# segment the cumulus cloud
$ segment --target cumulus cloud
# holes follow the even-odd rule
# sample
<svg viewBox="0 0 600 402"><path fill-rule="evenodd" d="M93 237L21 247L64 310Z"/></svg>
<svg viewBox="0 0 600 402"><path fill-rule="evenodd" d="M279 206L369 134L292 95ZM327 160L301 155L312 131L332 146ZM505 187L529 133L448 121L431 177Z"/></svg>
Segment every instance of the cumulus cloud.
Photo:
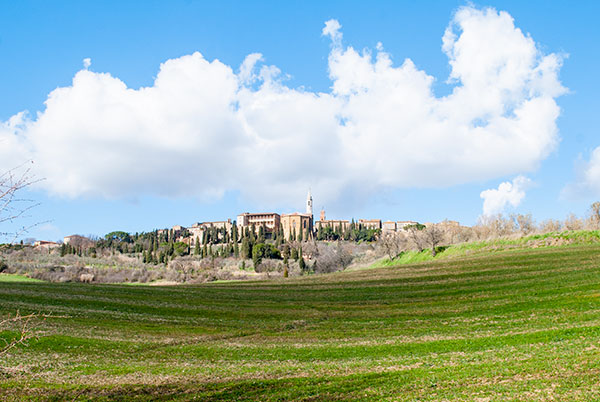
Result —
<svg viewBox="0 0 600 402"><path fill-rule="evenodd" d="M379 42L375 48L359 51L342 43L341 25L335 19L326 22L322 33L333 41L328 60L332 89L324 94L287 86L278 67L265 64L262 54L249 54L238 69L216 60L209 61L198 52L162 63L153 85L134 90L114 75L89 71L87 67L76 73L70 86L58 88L48 95L44 110L29 120L24 113L0 125L0 154L24 155L35 160L45 181L40 184L52 193L67 196L131 197L141 195L220 197L227 191L235 191L264 205L287 204L303 198L308 186L324 202L333 202L342 194L362 197L384 188L439 187L531 171L556 147L558 140L556 121L560 111L554 99L565 91L557 77L563 60L559 54L542 54L533 39L517 28L509 14L491 9L459 8L443 37L442 51L447 55L451 69L449 80L454 89L448 96L438 97L432 91L433 78L407 58L397 66Z"/></svg>
<svg viewBox="0 0 600 402"><path fill-rule="evenodd" d="M526 191L531 184L531 180L525 176L519 175L510 182L504 182L499 185L497 189L491 189L481 192L480 197L484 199L483 208L483 216L490 217L502 213L510 206L514 208L518 207L526 194Z"/></svg>
<svg viewBox="0 0 600 402"><path fill-rule="evenodd" d="M571 197L600 196L600 147L596 147L592 152L588 161L580 160L577 167L577 179L575 182L568 185L563 189L561 196L566 197Z"/></svg>
<svg viewBox="0 0 600 402"><path fill-rule="evenodd" d="M336 19L331 19L325 22L325 26L322 31L322 36L329 36L332 41L332 45L335 47L341 47L342 41L341 24Z"/></svg>
<svg viewBox="0 0 600 402"><path fill-rule="evenodd" d="M25 112L21 112L11 117L7 122L0 122L0 168L4 171L14 168L29 160L32 156L25 142L25 138L24 133L27 129L27 124L29 120Z"/></svg>
<svg viewBox="0 0 600 402"><path fill-rule="evenodd" d="M91 65L91 58L84 58L82 64L83 62L83 65L84 69L88 69Z"/></svg>

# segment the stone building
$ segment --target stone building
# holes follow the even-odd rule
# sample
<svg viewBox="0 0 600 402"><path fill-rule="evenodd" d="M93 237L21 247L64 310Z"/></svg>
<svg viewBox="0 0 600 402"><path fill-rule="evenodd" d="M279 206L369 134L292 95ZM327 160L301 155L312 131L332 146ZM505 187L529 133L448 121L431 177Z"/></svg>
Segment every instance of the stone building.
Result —
<svg viewBox="0 0 600 402"><path fill-rule="evenodd" d="M34 247L48 250L60 247L60 244L59 244L55 242L51 241L37 240L39 241L34 242Z"/></svg>
<svg viewBox="0 0 600 402"><path fill-rule="evenodd" d="M313 234L313 218L312 214L306 214L295 212L297 213L285 214L281 214L281 224L283 231L284 239L288 240L294 238L298 239L298 236L302 236L302 239L306 239L306 234L308 230L308 238L312 238Z"/></svg>
<svg viewBox="0 0 600 402"><path fill-rule="evenodd" d="M92 240L86 237L79 235L71 235L63 238L63 243L74 247L78 247L87 248L93 246L95 242Z"/></svg>
<svg viewBox="0 0 600 402"><path fill-rule="evenodd" d="M271 233L279 230L281 221L281 217L279 214L270 212L268 213L250 213L246 212L237 216L237 221L236 223L240 232L245 228L254 226L256 232L258 232L260 226L263 226L266 230L266 231Z"/></svg>
<svg viewBox="0 0 600 402"><path fill-rule="evenodd" d="M289 214L281 214L281 222L284 238L285 240L294 239L313 239L313 201L310 188L307 195L305 213L301 213L297 212Z"/></svg>
<svg viewBox="0 0 600 402"><path fill-rule="evenodd" d="M320 231L321 229L326 227L330 227L335 230L335 229L339 229L342 231L346 231L349 227L350 229L350 221L346 220L320 220L314 222L314 228L316 232Z"/></svg>
<svg viewBox="0 0 600 402"><path fill-rule="evenodd" d="M314 230L318 233L321 229L326 227L330 227L335 230L335 229L339 229L342 231L346 231L350 226L350 222L347 220L327 220L325 215L325 211L321 209L320 215L320 219L314 222Z"/></svg>
<svg viewBox="0 0 600 402"><path fill-rule="evenodd" d="M382 223L382 231L385 233L392 232L396 232L397 230L397 225L395 221L387 221Z"/></svg>
<svg viewBox="0 0 600 402"><path fill-rule="evenodd" d="M381 229L382 225L380 220L376 219L370 220L360 219L358 222L359 225L362 225L363 228L370 229Z"/></svg>
<svg viewBox="0 0 600 402"><path fill-rule="evenodd" d="M398 233L399 232L405 232L406 230L405 228L408 226L416 225L419 223L415 221L397 221L396 224Z"/></svg>

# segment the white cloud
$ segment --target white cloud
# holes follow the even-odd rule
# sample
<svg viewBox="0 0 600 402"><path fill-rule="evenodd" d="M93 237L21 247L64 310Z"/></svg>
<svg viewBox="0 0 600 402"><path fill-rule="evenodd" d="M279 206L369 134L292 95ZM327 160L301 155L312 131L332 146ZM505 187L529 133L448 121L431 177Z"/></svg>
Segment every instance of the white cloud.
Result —
<svg viewBox="0 0 600 402"><path fill-rule="evenodd" d="M562 59L558 54L542 55L532 38L521 32L507 13L468 7L459 9L443 37L443 47L451 67L452 94L436 98L431 88L434 78L416 67L409 58L396 67L380 43L375 49L360 52L342 45L341 25L335 20L328 20L322 33L333 40L328 66L332 85L331 93L318 93L287 87L278 68L264 64L261 53L250 54L237 70L217 60L208 61L199 52L163 62L152 86L133 90L112 74L80 70L70 86L58 88L49 94L45 110L29 120L18 117L20 124L4 123L0 127L0 153L35 159L47 191L66 196L130 197L145 194L176 196L220 197L225 191L236 191L264 205L282 205L303 199L308 186L323 203L335 201L342 194L362 197L383 188L439 187L531 171L556 147L558 140L556 121L560 111L554 99L565 91L558 79Z"/></svg>
<svg viewBox="0 0 600 402"><path fill-rule="evenodd" d="M84 69L88 69L91 65L91 58L84 58L83 61L83 65Z"/></svg>
<svg viewBox="0 0 600 402"><path fill-rule="evenodd" d="M591 196L596 197L600 196L600 147L596 147L591 153L589 161L579 160L577 168L577 179L575 182L568 185L563 189L561 196L575 198L580 197Z"/></svg>
<svg viewBox="0 0 600 402"><path fill-rule="evenodd" d="M331 19L325 22L325 26L322 31L322 36L329 36L332 41L333 47L340 47L342 41L341 24L336 19Z"/></svg>
<svg viewBox="0 0 600 402"><path fill-rule="evenodd" d="M11 117L7 122L0 122L0 164L1 172L15 168L33 157L28 149L25 136L28 120L25 112L21 112Z"/></svg>
<svg viewBox="0 0 600 402"><path fill-rule="evenodd" d="M503 213L509 205L514 208L518 207L525 196L527 190L531 184L531 180L529 178L519 175L510 182L504 182L499 185L497 189L491 189L481 192L480 196L484 199L483 208L483 216L492 216Z"/></svg>

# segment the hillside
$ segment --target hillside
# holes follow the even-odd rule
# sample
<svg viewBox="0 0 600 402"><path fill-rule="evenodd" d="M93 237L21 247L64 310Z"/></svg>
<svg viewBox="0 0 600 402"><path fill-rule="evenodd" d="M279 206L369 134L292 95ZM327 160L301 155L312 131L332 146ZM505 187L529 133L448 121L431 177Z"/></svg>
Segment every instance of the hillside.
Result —
<svg viewBox="0 0 600 402"><path fill-rule="evenodd" d="M156 287L140 286L0 281L0 310L3 315L20 310L56 315L35 323L39 337L0 361L0 399L111 400L296 400L481 400L591 400L600 398L597 380L600 373L600 245L508 250L403 265L277 281L215 283L198 286Z"/></svg>

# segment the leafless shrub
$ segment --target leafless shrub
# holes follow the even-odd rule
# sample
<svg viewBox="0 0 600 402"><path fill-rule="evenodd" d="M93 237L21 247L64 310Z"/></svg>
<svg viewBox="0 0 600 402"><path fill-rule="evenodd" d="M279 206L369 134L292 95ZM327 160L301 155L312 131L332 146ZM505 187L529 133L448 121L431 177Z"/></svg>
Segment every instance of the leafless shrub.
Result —
<svg viewBox="0 0 600 402"><path fill-rule="evenodd" d="M262 273L266 273L268 278L272 273L283 273L283 263L281 260L267 259L263 259L257 268L255 272Z"/></svg>
<svg viewBox="0 0 600 402"><path fill-rule="evenodd" d="M513 234L515 230L515 223L512 219L506 218L501 214L491 216L484 216L480 217L477 224L473 229L478 240L484 240L497 238L507 236Z"/></svg>
<svg viewBox="0 0 600 402"><path fill-rule="evenodd" d="M587 227L590 229L594 230L598 230L600 227L600 202L596 201L590 205L588 212Z"/></svg>
<svg viewBox="0 0 600 402"><path fill-rule="evenodd" d="M577 217L575 214L571 213L567 217L564 222L564 228L567 230L582 230L584 226L583 220Z"/></svg>
<svg viewBox="0 0 600 402"><path fill-rule="evenodd" d="M403 233L391 232L383 233L378 241L378 244L389 258L390 260L396 257L403 251L408 247L408 240L407 236Z"/></svg>
<svg viewBox="0 0 600 402"><path fill-rule="evenodd" d="M549 220L542 221L539 226L539 231L543 233L557 232L561 230L562 228L562 224L559 220L547 219Z"/></svg>
<svg viewBox="0 0 600 402"><path fill-rule="evenodd" d="M319 254L312 266L315 273L328 273L343 270L353 261L353 257L349 249L345 247L340 241L335 244L330 244L320 248L319 250Z"/></svg>
<svg viewBox="0 0 600 402"><path fill-rule="evenodd" d="M422 231L426 228L422 225L411 225L406 228L410 242L412 247L416 249L420 252L424 250L427 246L425 236L424 238Z"/></svg>
<svg viewBox="0 0 600 402"><path fill-rule="evenodd" d="M518 229L523 235L527 235L535 231L535 222L531 214L524 215L522 214L515 215L510 216Z"/></svg>
<svg viewBox="0 0 600 402"><path fill-rule="evenodd" d="M310 260L317 258L319 255L319 248L317 242L313 240L313 241L303 243L302 246L302 250L304 255Z"/></svg>
<svg viewBox="0 0 600 402"><path fill-rule="evenodd" d="M435 224L431 224L426 227L420 234L423 238L424 243L430 248L433 256L435 257L437 253L436 248L443 242L444 238L444 233L440 226Z"/></svg>

